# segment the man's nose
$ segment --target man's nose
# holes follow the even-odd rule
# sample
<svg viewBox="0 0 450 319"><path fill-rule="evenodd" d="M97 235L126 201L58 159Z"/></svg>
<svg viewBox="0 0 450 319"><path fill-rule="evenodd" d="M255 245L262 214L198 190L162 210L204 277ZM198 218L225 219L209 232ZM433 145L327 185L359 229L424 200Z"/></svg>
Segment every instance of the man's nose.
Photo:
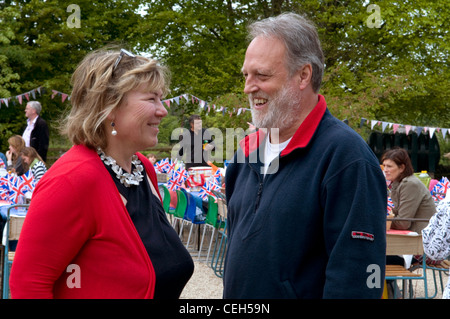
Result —
<svg viewBox="0 0 450 319"><path fill-rule="evenodd" d="M248 76L245 81L244 92L246 94L254 93L254 92L258 91L258 87L253 77L252 76Z"/></svg>

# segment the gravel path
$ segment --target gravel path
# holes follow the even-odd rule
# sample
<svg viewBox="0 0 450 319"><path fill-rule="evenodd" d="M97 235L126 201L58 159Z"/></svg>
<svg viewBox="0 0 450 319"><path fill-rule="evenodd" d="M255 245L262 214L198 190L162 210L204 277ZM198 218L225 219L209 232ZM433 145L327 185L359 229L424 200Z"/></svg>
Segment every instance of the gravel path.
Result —
<svg viewBox="0 0 450 319"><path fill-rule="evenodd" d="M217 277L211 267L204 263L195 261L195 265L194 272L190 280L185 287L180 297L182 299L222 299L223 286L222 282L222 278Z"/></svg>
<svg viewBox="0 0 450 319"><path fill-rule="evenodd" d="M222 295L223 287L222 278L217 277L209 266L201 262L195 262L195 266L194 273L190 280L187 284L181 295L180 299L222 299ZM424 298L424 285L422 280L413 280L414 298ZM434 285L433 274L431 270L427 270L427 282L429 294L434 294ZM442 293L439 281L438 282L438 292L434 299L442 299ZM443 274L444 287L449 278L448 275Z"/></svg>

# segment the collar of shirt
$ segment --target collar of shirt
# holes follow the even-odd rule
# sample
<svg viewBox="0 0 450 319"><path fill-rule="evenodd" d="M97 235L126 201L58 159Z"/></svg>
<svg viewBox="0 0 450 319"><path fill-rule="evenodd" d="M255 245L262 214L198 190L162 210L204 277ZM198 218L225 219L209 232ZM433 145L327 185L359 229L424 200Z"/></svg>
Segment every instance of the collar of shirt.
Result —
<svg viewBox="0 0 450 319"><path fill-rule="evenodd" d="M327 106L324 96L318 94L319 100L314 108L302 123L290 140L289 144L284 149L279 156L283 156L288 154L297 148L302 148L308 145L325 113ZM247 136L242 140L240 141L240 145L243 150L246 157L252 152L256 150L264 139L265 135L260 129L258 131Z"/></svg>
<svg viewBox="0 0 450 319"><path fill-rule="evenodd" d="M29 125L33 125L34 127L34 123L35 125L37 118L40 116L36 116L33 120L27 119L27 124Z"/></svg>

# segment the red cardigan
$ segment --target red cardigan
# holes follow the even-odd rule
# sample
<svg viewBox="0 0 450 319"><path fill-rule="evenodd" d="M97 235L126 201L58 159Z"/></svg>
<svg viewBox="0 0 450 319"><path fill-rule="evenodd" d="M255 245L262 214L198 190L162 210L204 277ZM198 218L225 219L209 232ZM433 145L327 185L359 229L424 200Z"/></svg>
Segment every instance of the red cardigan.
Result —
<svg viewBox="0 0 450 319"><path fill-rule="evenodd" d="M155 274L151 261L116 188L114 182L96 152L81 145L73 147L56 162L40 181L35 190L22 230L11 272L10 285L12 298L153 298L155 282ZM143 155L138 153L155 188L158 192L156 175L152 165ZM80 282L80 288L73 287L76 282Z"/></svg>

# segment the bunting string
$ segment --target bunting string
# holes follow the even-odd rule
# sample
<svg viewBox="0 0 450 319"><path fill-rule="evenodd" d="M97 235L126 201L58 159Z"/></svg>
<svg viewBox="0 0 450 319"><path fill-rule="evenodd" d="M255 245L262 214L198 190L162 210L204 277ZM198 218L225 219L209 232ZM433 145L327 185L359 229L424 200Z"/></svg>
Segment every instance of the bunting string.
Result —
<svg viewBox="0 0 450 319"><path fill-rule="evenodd" d="M420 134L429 134L430 138L432 138L436 132L441 133L444 139L448 132L450 136L449 128L434 127L428 126L419 126L408 124L403 124L384 121L376 120L368 120L364 118L361 118L360 127L361 127L365 124L370 125L371 130L374 130L375 127L381 127L381 132L385 132L387 128L393 130L394 134L401 128L405 130L406 136L411 132L416 132L417 135L420 136Z"/></svg>
<svg viewBox="0 0 450 319"><path fill-rule="evenodd" d="M426 126L418 126L407 124L403 124L377 120L369 120L361 117L360 128L365 124L370 125L372 131L375 127L381 126L381 131L384 132L387 128L392 129L395 134L399 128L404 128L407 135L411 132L415 132L419 135L423 133L428 134L431 139L436 132L440 132L445 140L445 138L448 132L450 136L449 128L445 128ZM170 109L175 103L178 107L183 99L194 104L198 104L200 109L205 111L208 113L212 111L218 112L222 112L223 115L227 114L231 117L234 114L238 116L250 110L249 108L237 107L230 108L208 103L208 102L191 94L187 93L161 101ZM15 105L17 101L21 106L25 101L30 101L30 98L36 99L37 94L41 95L46 93L46 89L43 87L39 87L29 91L12 97L4 98L0 98L0 110L3 103L7 108L11 103ZM69 94L52 89L51 98L53 99L58 96L61 97L61 101L64 102L70 100L70 96Z"/></svg>
<svg viewBox="0 0 450 319"><path fill-rule="evenodd" d="M251 109L247 108L229 108L221 106L218 106L214 104L210 104L204 100L193 95L186 93L181 95L167 99L161 101L169 108L175 104L180 105L181 100L184 99L188 102L195 104L199 104L199 108L209 113L213 110L217 112L222 112L223 115L228 114L231 116L235 114L239 115ZM36 92L40 95L44 94L46 90L43 86L32 90L12 97L4 98L0 98L0 110L3 103L7 108L11 103L16 106L16 100L21 106L25 100L30 101L30 96L34 99L36 99ZM56 96L60 96L62 102L64 102L71 99L69 94L52 89L51 97L53 100Z"/></svg>

